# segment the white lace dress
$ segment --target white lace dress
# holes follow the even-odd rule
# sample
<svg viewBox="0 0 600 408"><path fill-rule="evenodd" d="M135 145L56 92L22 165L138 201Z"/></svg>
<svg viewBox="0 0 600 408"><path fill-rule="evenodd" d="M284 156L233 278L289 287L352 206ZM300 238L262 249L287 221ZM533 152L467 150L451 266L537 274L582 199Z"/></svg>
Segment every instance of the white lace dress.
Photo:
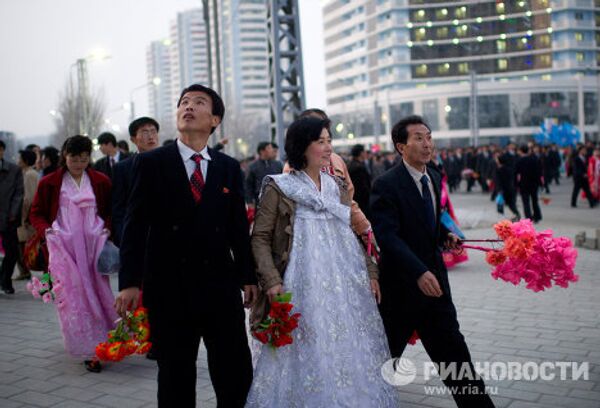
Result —
<svg viewBox="0 0 600 408"><path fill-rule="evenodd" d="M252 386L247 401L247 407L311 407L399 407L399 401L396 389L385 382L381 374L381 366L390 358L387 341L375 300L371 292L364 256L360 244L350 227L350 208L341 204L338 184L331 176L321 172L321 192L304 172L270 176L285 195L296 203L293 244L284 279L284 289L293 293L294 312L302 313L298 327L293 333L293 344L272 351L265 346L258 358Z"/></svg>

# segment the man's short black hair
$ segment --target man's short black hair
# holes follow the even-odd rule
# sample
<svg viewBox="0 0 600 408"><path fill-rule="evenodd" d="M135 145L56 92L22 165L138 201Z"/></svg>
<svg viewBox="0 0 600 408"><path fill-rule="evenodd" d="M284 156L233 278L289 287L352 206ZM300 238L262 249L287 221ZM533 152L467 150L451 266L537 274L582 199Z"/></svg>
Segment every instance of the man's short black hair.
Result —
<svg viewBox="0 0 600 408"><path fill-rule="evenodd" d="M26 150L20 150L19 153L21 160L28 166L33 166L35 163L37 159L37 155L36 154L33 150L29 149L24 149Z"/></svg>
<svg viewBox="0 0 600 408"><path fill-rule="evenodd" d="M202 92L206 94L211 98L212 102L212 115L217 116L222 120L223 120L225 112L225 108L224 103L222 99L217 92L210 88L199 84L193 84L183 90L177 103L177 108L179 108L182 99L186 93L193 92ZM215 128L214 126L211 130L211 134L214 132Z"/></svg>
<svg viewBox="0 0 600 408"><path fill-rule="evenodd" d="M59 161L59 150L53 146L48 146L43 149L42 148L41 154L43 158L47 158L50 162L52 167L54 167L58 165Z"/></svg>
<svg viewBox="0 0 600 408"><path fill-rule="evenodd" d="M132 137L136 136L138 130L142 127L149 124L155 127L157 132L159 131L159 126L158 122L154 119L150 117L140 117L131 122L128 129L130 137Z"/></svg>
<svg viewBox="0 0 600 408"><path fill-rule="evenodd" d="M5 150L6 150L6 143L5 145L4 141L0 140L0 149Z"/></svg>
<svg viewBox="0 0 600 408"><path fill-rule="evenodd" d="M365 150L365 146L361 144L357 144L353 146L351 150L351 156L354 158L358 158Z"/></svg>
<svg viewBox="0 0 600 408"><path fill-rule="evenodd" d="M271 142L262 141L264 142L260 142L257 146L257 153L259 154L272 144L271 143Z"/></svg>
<svg viewBox="0 0 600 408"><path fill-rule="evenodd" d="M302 170L307 164L305 153L310 144L314 141L319 140L322 130L327 128L328 121L313 117L305 117L296 120L289 126L286 133L285 150L288 160L289 165L296 170Z"/></svg>
<svg viewBox="0 0 600 408"><path fill-rule="evenodd" d="M36 144L28 144L28 145L24 147L26 148L23 150L32 150L32 151L37 148L38 148L39 150L40 146Z"/></svg>
<svg viewBox="0 0 600 408"><path fill-rule="evenodd" d="M522 153L527 154L529 153L529 146L526 144L522 144L519 148L519 149Z"/></svg>
<svg viewBox="0 0 600 408"><path fill-rule="evenodd" d="M272 142L270 143L273 149L279 149L279 146L276 144L278 143Z"/></svg>
<svg viewBox="0 0 600 408"><path fill-rule="evenodd" d="M424 120L421 116L415 115L411 115L402 119L394 125L391 134L393 144L396 149L397 143L406 144L408 140L408 134L407 127L411 125L420 124L424 125L431 131L430 127Z"/></svg>
<svg viewBox="0 0 600 408"><path fill-rule="evenodd" d="M105 132L101 134L97 137L98 144L102 145L107 144L111 144L115 147L117 147L117 141L115 135L109 132Z"/></svg>

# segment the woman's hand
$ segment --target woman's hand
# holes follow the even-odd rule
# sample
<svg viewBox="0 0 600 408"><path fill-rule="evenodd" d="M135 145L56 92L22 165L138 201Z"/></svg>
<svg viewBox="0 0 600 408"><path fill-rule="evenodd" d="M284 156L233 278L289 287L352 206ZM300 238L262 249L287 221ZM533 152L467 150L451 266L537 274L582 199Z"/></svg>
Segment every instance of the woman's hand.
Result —
<svg viewBox="0 0 600 408"><path fill-rule="evenodd" d="M266 296L267 294L270 303L272 303L273 302L276 295L280 295L284 293L282 284L277 284L266 291Z"/></svg>
<svg viewBox="0 0 600 408"><path fill-rule="evenodd" d="M371 279L370 282L371 289L372 293L376 300L377 304L381 304L381 293L379 283L377 279Z"/></svg>

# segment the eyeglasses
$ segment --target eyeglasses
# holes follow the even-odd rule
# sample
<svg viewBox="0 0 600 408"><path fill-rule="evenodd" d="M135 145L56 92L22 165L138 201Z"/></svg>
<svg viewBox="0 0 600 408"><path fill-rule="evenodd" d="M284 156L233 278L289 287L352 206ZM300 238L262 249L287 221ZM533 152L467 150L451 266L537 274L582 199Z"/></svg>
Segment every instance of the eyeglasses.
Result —
<svg viewBox="0 0 600 408"><path fill-rule="evenodd" d="M137 133L137 135L148 138L149 137L155 136L158 135L158 131L155 129L151 130L143 130Z"/></svg>

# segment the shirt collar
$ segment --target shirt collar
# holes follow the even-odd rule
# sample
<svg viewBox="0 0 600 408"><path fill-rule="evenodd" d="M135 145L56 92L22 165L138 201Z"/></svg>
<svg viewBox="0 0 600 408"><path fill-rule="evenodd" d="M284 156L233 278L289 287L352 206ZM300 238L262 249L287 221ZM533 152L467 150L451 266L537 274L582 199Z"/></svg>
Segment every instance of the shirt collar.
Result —
<svg viewBox="0 0 600 408"><path fill-rule="evenodd" d="M404 164L408 171L411 176L415 181L420 183L421 181L422 176L425 175L430 182L430 180L429 175L428 175L426 170L425 173L423 173L410 165L405 161L403 160Z"/></svg>
<svg viewBox="0 0 600 408"><path fill-rule="evenodd" d="M185 144L178 138L176 142L180 154L184 162L191 159L194 154L200 154L204 160L208 160L208 161L212 160L208 152L208 147L206 146L199 152L195 151Z"/></svg>

